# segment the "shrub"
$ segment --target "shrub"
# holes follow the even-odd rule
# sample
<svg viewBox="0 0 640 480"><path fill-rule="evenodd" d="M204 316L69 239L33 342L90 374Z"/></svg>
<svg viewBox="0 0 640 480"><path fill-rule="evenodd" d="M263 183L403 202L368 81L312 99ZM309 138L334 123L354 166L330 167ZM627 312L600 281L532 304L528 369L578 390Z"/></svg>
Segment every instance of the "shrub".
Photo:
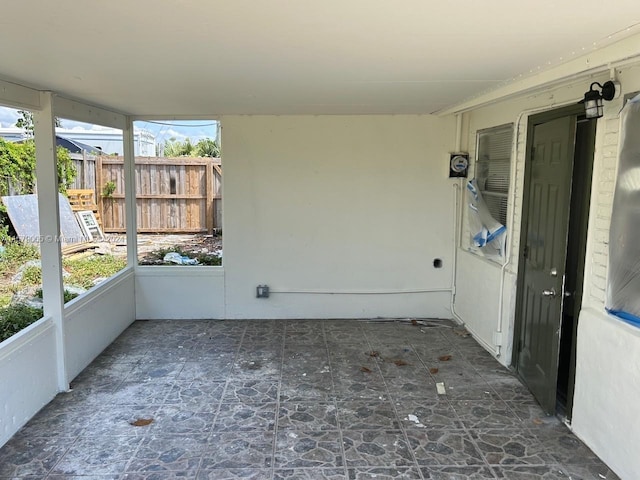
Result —
<svg viewBox="0 0 640 480"><path fill-rule="evenodd" d="M40 308L36 308L21 304L15 304L0 309L0 342L1 342L7 339L41 318L43 315L43 310Z"/></svg>

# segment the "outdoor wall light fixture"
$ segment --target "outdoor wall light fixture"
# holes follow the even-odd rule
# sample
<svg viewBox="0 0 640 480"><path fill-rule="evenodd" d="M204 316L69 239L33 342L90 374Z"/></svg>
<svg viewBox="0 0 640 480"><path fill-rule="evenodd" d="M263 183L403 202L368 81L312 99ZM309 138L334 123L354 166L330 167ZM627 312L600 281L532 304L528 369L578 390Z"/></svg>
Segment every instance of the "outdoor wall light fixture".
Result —
<svg viewBox="0 0 640 480"><path fill-rule="evenodd" d="M603 100L610 101L618 96L620 89L620 83L611 80L601 84L598 82L594 82L590 85L590 89L584 95L583 101L585 109L585 115L587 119L596 119L603 116ZM599 91L596 87L599 87Z"/></svg>

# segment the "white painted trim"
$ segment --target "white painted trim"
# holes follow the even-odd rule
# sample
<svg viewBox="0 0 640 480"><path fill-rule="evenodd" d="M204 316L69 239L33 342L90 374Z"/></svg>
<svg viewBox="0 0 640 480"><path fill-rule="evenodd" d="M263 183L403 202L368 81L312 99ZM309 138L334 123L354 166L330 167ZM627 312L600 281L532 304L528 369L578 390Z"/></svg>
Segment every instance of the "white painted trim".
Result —
<svg viewBox="0 0 640 480"><path fill-rule="evenodd" d="M39 229L41 237L49 240L40 243L40 249L42 268L42 282L44 315L52 317L56 328L56 346L58 386L59 391L68 391L68 383L64 339L65 335L64 322L64 304L63 293L64 289L62 273L62 257L60 247L60 225L55 128L55 121L53 111L53 94L49 92L40 92L40 101L43 109L34 113L34 133L36 152L37 197L39 217Z"/></svg>
<svg viewBox="0 0 640 480"><path fill-rule="evenodd" d="M36 110L41 110L40 97L40 92L34 89L29 88L16 83L0 80L0 104L19 109Z"/></svg>
<svg viewBox="0 0 640 480"><path fill-rule="evenodd" d="M182 266L178 265L174 266L144 266L138 265L136 268L136 276L143 277L224 277L224 268L220 266Z"/></svg>
<svg viewBox="0 0 640 480"><path fill-rule="evenodd" d="M126 117L123 133L124 171L125 193L125 209L126 229L127 263L130 266L134 266L137 262L137 209L136 198L135 165L134 129L131 117Z"/></svg>
<svg viewBox="0 0 640 480"><path fill-rule="evenodd" d="M2 342L0 342L0 362L26 346L27 344L46 331L54 328L52 317L42 317L42 318L28 326L19 332Z"/></svg>
<svg viewBox="0 0 640 480"><path fill-rule="evenodd" d="M636 34L618 42L593 51L545 71L536 72L532 74L462 103L434 113L441 116L464 112L513 97L560 85L569 82L574 82L579 79L597 73L608 71L612 68L633 60L640 58L638 47L640 43L640 34Z"/></svg>
<svg viewBox="0 0 640 480"><path fill-rule="evenodd" d="M195 120L200 121L205 120L209 120L213 121L220 122L221 115L176 115L172 114L170 115L137 115L131 117L132 121L160 121L164 120L166 121Z"/></svg>
<svg viewBox="0 0 640 480"><path fill-rule="evenodd" d="M64 311L66 318L72 315L97 299L107 294L114 289L118 287L121 283L125 282L135 275L134 269L130 267L125 268L111 277L80 296L75 298L65 305Z"/></svg>
<svg viewBox="0 0 640 480"><path fill-rule="evenodd" d="M83 103L60 96L55 95L53 99L55 116L67 119L110 127L122 130L125 128L125 115L103 108Z"/></svg>

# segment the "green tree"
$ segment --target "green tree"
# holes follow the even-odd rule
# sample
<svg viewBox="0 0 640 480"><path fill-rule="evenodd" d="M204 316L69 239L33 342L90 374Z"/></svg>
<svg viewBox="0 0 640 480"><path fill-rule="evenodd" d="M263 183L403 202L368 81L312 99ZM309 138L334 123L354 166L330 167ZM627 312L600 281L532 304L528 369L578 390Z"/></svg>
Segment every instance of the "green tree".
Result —
<svg viewBox="0 0 640 480"><path fill-rule="evenodd" d="M16 194L29 194L34 192L36 178L35 167L36 163L35 156L35 142L31 139L21 143L12 143L0 138L0 194L5 195L9 194L9 185ZM73 182L76 176L76 171L68 150L57 146L57 163L59 191L64 193Z"/></svg>
<svg viewBox="0 0 640 480"><path fill-rule="evenodd" d="M34 127L33 112L20 110L17 112L21 115L16 122L15 127L22 128L29 137L33 137L34 131ZM55 127L61 127L61 122L56 116L55 121Z"/></svg>
<svg viewBox="0 0 640 480"><path fill-rule="evenodd" d="M170 157L193 156L194 146L191 142L189 138L182 142L174 138L170 138L164 145L163 151L165 157Z"/></svg>
<svg viewBox="0 0 640 480"><path fill-rule="evenodd" d="M195 148L195 152L196 156L203 157L210 157L219 158L221 153L220 147L215 139L205 138L198 141Z"/></svg>
<svg viewBox="0 0 640 480"><path fill-rule="evenodd" d="M194 145L188 137L185 141L180 141L174 138L170 138L162 147L164 157L179 157L183 156L202 157L211 157L220 158L220 148L218 144L215 140L207 138L199 140L197 144Z"/></svg>

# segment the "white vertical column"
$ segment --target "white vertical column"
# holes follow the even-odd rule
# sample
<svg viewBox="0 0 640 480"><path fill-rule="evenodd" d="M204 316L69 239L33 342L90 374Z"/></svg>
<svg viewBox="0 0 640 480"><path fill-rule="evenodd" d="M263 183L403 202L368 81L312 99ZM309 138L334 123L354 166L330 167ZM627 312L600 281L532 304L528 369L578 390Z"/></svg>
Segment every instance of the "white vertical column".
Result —
<svg viewBox="0 0 640 480"><path fill-rule="evenodd" d="M69 386L66 366L63 283L62 270L62 260L60 246L60 228L55 125L51 92L40 92L41 110L34 112L34 125L36 160L36 173L39 219L39 228L41 239L40 247L42 270L42 282L44 315L53 318L56 334L56 339L58 386L59 391L67 391Z"/></svg>
<svg viewBox="0 0 640 480"><path fill-rule="evenodd" d="M135 267L137 263L137 213L135 183L135 162L133 122L131 117L126 117L126 124L123 133L124 161L125 199L125 207L127 255L127 262L129 267Z"/></svg>

